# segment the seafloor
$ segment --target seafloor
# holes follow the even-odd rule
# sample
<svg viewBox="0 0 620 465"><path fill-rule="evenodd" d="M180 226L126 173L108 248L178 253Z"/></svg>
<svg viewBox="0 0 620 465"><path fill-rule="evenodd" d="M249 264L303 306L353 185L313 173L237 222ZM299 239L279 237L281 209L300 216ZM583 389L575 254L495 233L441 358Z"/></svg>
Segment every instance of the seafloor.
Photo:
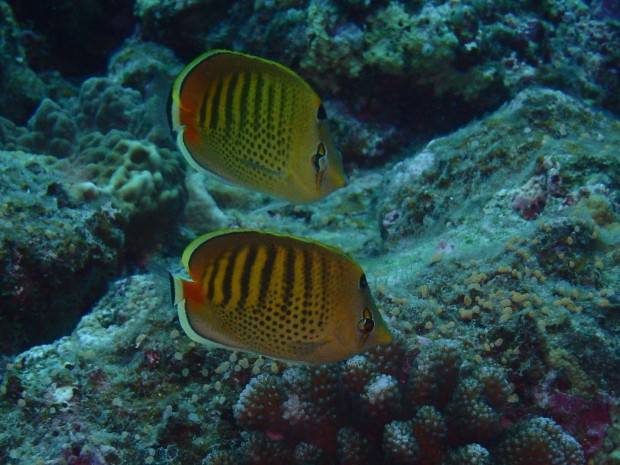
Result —
<svg viewBox="0 0 620 465"><path fill-rule="evenodd" d="M0 1L0 463L11 465L195 464L214 465L371 465L620 465L620 5L614 0L491 1L487 0L263 0L230 2L222 0ZM184 336L157 267L180 273L183 247L199 234L230 227L250 227L314 238L347 251L364 267L376 300L396 336L394 343L328 366L302 366L199 346ZM165 99L171 81L185 63L210 48L229 48L278 60L299 72L323 96L350 182L347 187L312 205L294 206L196 174L181 157L166 126Z"/></svg>

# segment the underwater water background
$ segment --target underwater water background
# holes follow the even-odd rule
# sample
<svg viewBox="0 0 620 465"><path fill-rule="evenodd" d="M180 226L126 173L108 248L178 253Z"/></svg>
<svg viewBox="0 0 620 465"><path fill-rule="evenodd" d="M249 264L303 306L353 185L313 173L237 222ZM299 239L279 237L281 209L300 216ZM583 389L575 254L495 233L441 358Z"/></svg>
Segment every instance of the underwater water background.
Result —
<svg viewBox="0 0 620 465"><path fill-rule="evenodd" d="M488 0L168 0L0 1L0 464L158 464L253 465L405 464L418 465L620 464L620 277L620 5L617 0L492 1ZM203 234L226 228L251 228L310 238L347 252L364 269L371 292L395 340L330 365L297 365L245 352L206 348L186 336L155 267L182 275L181 254L190 241ZM197 173L183 157L169 128L166 104L171 84L183 67L205 51L221 47L281 62L306 80L323 100L336 146L340 149L349 184L315 203L295 205Z"/></svg>

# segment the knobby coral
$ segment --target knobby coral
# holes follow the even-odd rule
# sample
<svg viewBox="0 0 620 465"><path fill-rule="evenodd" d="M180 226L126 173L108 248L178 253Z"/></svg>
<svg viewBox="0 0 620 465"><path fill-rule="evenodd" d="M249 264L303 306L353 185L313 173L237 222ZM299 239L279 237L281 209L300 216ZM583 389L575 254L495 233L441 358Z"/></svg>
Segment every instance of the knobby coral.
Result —
<svg viewBox="0 0 620 465"><path fill-rule="evenodd" d="M354 357L343 363L320 367L290 367L281 374L263 373L250 379L233 408L236 424L248 433L242 441L237 464L283 463L306 464L349 464L374 463L424 465L485 464L519 465L523 463L550 463L583 464L585 460L580 445L551 419L542 417L519 420L514 412L515 396L505 374L496 366L472 363L462 345L452 340L426 341L422 346L410 348L400 338L396 344ZM213 453L206 463L218 464L220 455Z"/></svg>

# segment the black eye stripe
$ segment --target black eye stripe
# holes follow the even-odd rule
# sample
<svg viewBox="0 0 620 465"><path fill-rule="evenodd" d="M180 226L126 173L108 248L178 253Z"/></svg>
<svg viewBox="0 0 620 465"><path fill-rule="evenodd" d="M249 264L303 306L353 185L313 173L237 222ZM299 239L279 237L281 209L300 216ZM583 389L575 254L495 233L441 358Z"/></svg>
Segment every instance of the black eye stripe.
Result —
<svg viewBox="0 0 620 465"><path fill-rule="evenodd" d="M312 163L314 168L316 172L319 172L320 170L319 159L320 159L318 155L316 153L312 158Z"/></svg>
<svg viewBox="0 0 620 465"><path fill-rule="evenodd" d="M322 169L321 165L322 161L326 156L326 149L323 143L321 142L320 142L317 148L317 152L313 155L312 160L313 165L316 172L322 171Z"/></svg>
<svg viewBox="0 0 620 465"><path fill-rule="evenodd" d="M365 308L362 314L362 318L358 322L358 326L357 324L358 331L367 337L368 334L373 331L374 327L374 321L372 317L372 312L368 308Z"/></svg>

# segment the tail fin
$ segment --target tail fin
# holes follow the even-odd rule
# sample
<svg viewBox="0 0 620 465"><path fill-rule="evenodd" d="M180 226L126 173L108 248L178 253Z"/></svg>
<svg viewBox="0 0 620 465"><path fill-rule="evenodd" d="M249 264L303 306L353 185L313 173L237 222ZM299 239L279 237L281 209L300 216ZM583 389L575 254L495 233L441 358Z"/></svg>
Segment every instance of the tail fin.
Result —
<svg viewBox="0 0 620 465"><path fill-rule="evenodd" d="M157 263L150 263L148 266L148 270L153 280L156 287L161 293L162 297L167 295L169 300L170 305L176 305L182 296L182 285L180 279L176 277L165 268Z"/></svg>
<svg viewBox="0 0 620 465"><path fill-rule="evenodd" d="M159 138L166 139L170 142L174 143L175 137L172 131L172 126L170 116L171 94L171 77L158 72L147 86L145 100L145 117L151 128L150 135L159 141Z"/></svg>

